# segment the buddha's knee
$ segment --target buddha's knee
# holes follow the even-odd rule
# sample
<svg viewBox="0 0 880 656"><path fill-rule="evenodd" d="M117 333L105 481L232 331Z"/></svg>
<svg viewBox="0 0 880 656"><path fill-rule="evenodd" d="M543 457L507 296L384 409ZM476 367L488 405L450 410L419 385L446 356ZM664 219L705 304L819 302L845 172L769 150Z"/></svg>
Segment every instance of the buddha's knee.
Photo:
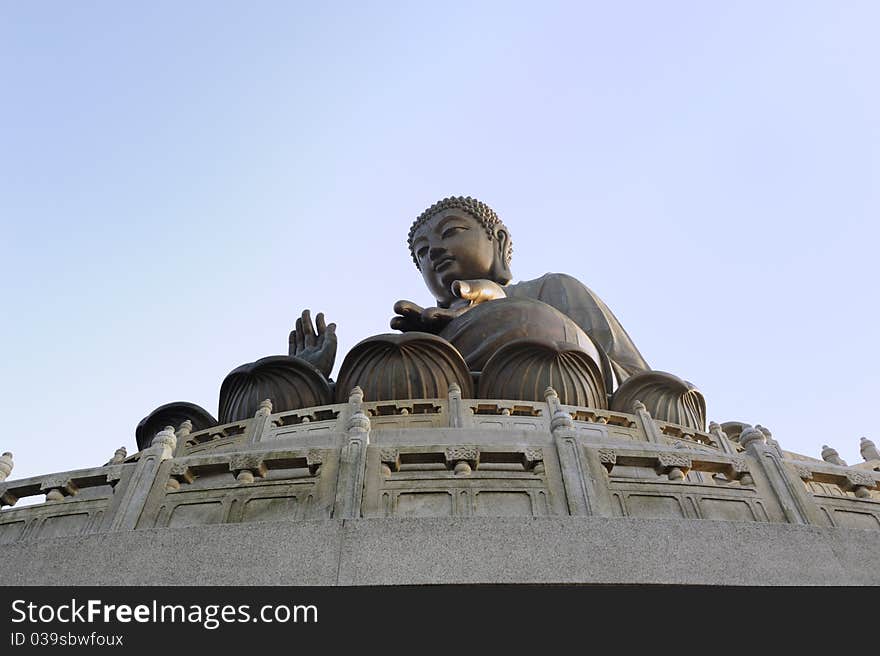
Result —
<svg viewBox="0 0 880 656"><path fill-rule="evenodd" d="M476 306L451 322L439 334L458 349L472 371L482 371L489 359L503 346L515 340L528 338L550 342L564 342L578 345L601 367L603 355L587 334L571 319L551 306L537 300L522 298L507 298L484 303Z"/></svg>

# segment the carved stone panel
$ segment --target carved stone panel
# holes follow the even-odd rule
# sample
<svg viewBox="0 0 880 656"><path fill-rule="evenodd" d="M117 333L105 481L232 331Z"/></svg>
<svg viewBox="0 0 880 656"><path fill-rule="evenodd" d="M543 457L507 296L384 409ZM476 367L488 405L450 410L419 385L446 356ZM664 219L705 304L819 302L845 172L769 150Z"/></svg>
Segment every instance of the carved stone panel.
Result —
<svg viewBox="0 0 880 656"><path fill-rule="evenodd" d="M833 515L835 524L843 528L851 528L871 530L880 530L880 520L876 514L856 512L844 510L835 510Z"/></svg>
<svg viewBox="0 0 880 656"><path fill-rule="evenodd" d="M166 526L172 528L204 525L222 523L224 512L223 504L219 501L207 501L200 503L182 503L175 506L172 510Z"/></svg>
<svg viewBox="0 0 880 656"><path fill-rule="evenodd" d="M613 469L616 463L616 452L612 449L603 448L597 450L598 457L600 462L606 469L610 473Z"/></svg>
<svg viewBox="0 0 880 656"><path fill-rule="evenodd" d="M628 514L633 517L650 518L682 518L686 516L680 501L677 497L673 496L630 494L625 499Z"/></svg>
<svg viewBox="0 0 880 656"><path fill-rule="evenodd" d="M159 474L138 524L138 528L277 520L325 518L330 516L335 500L339 451L326 449L297 450L191 456L168 462L165 466L168 473L164 479ZM181 482L176 486L166 485L171 481Z"/></svg>
<svg viewBox="0 0 880 656"><path fill-rule="evenodd" d="M707 519L727 521L756 521L758 520L749 503L745 499L715 498L702 498L699 502L700 511L703 518Z"/></svg>
<svg viewBox="0 0 880 656"><path fill-rule="evenodd" d="M363 503L363 516L539 516L564 512L564 497L555 456L538 447L527 447L508 450L470 445L457 445L442 447L368 447L366 481Z"/></svg>
<svg viewBox="0 0 880 656"><path fill-rule="evenodd" d="M302 504L301 505L297 496L275 496L273 497L253 497L244 501L244 509L240 521L244 522L267 521L298 520Z"/></svg>

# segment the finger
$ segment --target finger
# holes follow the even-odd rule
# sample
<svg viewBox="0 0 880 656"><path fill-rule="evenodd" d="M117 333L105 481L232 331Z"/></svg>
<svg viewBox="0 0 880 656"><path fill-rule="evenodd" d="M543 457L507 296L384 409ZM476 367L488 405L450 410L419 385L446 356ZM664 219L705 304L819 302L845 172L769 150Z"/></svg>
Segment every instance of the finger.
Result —
<svg viewBox="0 0 880 656"><path fill-rule="evenodd" d="M463 299L471 302L471 304L477 304L506 297L502 288L493 282L485 280L465 280L463 281L457 281L460 292L458 295Z"/></svg>
<svg viewBox="0 0 880 656"><path fill-rule="evenodd" d="M397 314L405 316L419 316L424 310L422 307L412 302L404 300L401 300L394 304L394 310Z"/></svg>
<svg viewBox="0 0 880 656"><path fill-rule="evenodd" d="M302 320L301 318L296 320L295 329L295 346L296 352L301 352L304 348L303 339Z"/></svg>
<svg viewBox="0 0 880 656"><path fill-rule="evenodd" d="M430 308L422 314L422 321L432 329L429 332L442 329L454 319L464 313L468 306L464 306L461 308L455 308L451 309L441 308Z"/></svg>
<svg viewBox="0 0 880 656"><path fill-rule="evenodd" d="M302 325L304 337L304 342L306 349L314 345L316 336L310 314L310 310L307 309L302 312Z"/></svg>
<svg viewBox="0 0 880 656"><path fill-rule="evenodd" d="M419 323L407 317L401 316L396 316L391 319L390 323L391 329L403 332L420 331L424 328Z"/></svg>
<svg viewBox="0 0 880 656"><path fill-rule="evenodd" d="M316 317L316 325L318 337L324 334L326 330L325 318L323 313L318 313Z"/></svg>
<svg viewBox="0 0 880 656"><path fill-rule="evenodd" d="M474 288L471 283L473 281L463 281L457 280L452 283L451 290L456 296L468 300L472 300L474 293Z"/></svg>
<svg viewBox="0 0 880 656"><path fill-rule="evenodd" d="M421 317L424 322L431 324L439 321L451 319L454 316L451 311L441 308L434 307L426 309L422 312Z"/></svg>

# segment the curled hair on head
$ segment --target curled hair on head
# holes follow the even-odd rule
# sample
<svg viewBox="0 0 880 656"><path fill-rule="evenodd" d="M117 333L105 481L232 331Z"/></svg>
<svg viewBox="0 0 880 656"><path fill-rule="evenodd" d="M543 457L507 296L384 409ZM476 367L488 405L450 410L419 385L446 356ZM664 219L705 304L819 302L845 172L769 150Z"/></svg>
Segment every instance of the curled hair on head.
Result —
<svg viewBox="0 0 880 656"><path fill-rule="evenodd" d="M421 269L413 247L414 238L416 231L436 214L447 209L460 209L472 216L482 224L490 241L495 239L495 234L498 228L504 229L508 236L507 246L503 254L505 265L509 266L512 255L512 243L509 232L492 208L477 199L471 197L456 196L458 197L448 197L435 203L419 215L410 228L408 239L408 243L412 258L417 268Z"/></svg>

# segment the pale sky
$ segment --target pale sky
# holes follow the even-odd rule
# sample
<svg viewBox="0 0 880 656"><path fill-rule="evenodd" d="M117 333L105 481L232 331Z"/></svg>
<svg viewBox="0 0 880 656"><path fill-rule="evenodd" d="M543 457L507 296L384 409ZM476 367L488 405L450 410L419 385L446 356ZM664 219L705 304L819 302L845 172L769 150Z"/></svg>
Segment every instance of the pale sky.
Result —
<svg viewBox="0 0 880 656"><path fill-rule="evenodd" d="M822 444L832 444L850 464L860 462L859 437L880 441L875 415L880 388L878 258L880 203L880 4L873 2L335 2L151 2L0 2L0 259L3 307L0 450L15 453L15 478L104 464L121 444L135 452L134 426L156 406L175 400L195 402L216 416L219 387L229 370L260 357L286 352L288 331L306 306L339 324L337 367L350 347L365 337L387 331L395 300L431 301L405 247L409 224L424 208L447 195L475 195L495 209L513 234L515 281L561 271L581 279L609 305L651 366L689 379L705 393L710 419L767 425L785 449L818 457Z"/></svg>

